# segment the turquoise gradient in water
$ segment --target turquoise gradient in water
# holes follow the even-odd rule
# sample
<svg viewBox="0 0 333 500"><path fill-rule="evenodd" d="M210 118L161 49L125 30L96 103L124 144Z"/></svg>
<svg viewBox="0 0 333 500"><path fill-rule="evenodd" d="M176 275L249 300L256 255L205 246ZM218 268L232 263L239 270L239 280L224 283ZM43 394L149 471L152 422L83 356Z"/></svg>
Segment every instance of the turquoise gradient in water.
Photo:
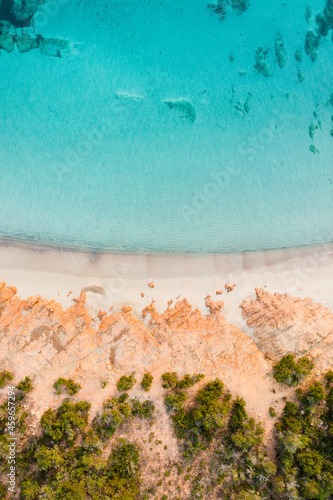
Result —
<svg viewBox="0 0 333 500"><path fill-rule="evenodd" d="M239 15L228 6L224 22L207 6L208 0L114 1L61 0L44 6L36 24L43 36L65 38L70 42L70 53L61 58L44 56L38 49L25 53L1 51L0 105L1 129L0 237L114 251L153 252L230 252L299 246L333 241L333 139L331 135L333 108L330 98L333 91L333 53L332 30L322 39L315 62L303 52L306 32L315 28L315 17L325 6L325 0L311 0L312 14L307 21L305 0L252 0L247 11ZM269 78L254 71L255 53L259 46L268 47ZM283 68L276 62L274 44L280 33L283 39L287 60ZM295 53L300 48L303 62L295 60ZM308 134L313 124L313 140Z"/></svg>

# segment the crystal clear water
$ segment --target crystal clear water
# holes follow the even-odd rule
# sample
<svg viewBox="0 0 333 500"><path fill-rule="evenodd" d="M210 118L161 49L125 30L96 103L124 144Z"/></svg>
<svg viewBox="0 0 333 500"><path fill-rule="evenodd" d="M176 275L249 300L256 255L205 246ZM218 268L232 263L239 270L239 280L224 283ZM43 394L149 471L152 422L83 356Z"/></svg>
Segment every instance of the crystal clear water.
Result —
<svg viewBox="0 0 333 500"><path fill-rule="evenodd" d="M70 42L70 52L62 57L49 57L36 50L24 53L1 51L0 105L1 129L0 237L117 251L229 252L298 246L333 241L333 139L332 134L333 52L332 31L320 41L315 62L304 52L305 32L316 27L315 16L324 9L326 0L311 1L312 15L306 20L306 1L251 0L249 9L240 15L228 5L224 21L207 4L207 0L113 1L52 0L44 5L35 20L36 30L46 37L64 38ZM259 46L267 47L268 78L254 70L255 53ZM280 34L283 38L287 64L281 69L275 57L275 40ZM300 48L303 62L295 60L295 53ZM311 123L315 129L313 139L308 135Z"/></svg>

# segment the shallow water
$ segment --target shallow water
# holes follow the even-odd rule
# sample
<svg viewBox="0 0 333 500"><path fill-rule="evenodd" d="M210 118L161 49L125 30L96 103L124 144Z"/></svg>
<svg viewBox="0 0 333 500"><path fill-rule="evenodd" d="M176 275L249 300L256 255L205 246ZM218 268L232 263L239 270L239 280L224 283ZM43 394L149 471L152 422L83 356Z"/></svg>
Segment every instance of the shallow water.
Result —
<svg viewBox="0 0 333 500"><path fill-rule="evenodd" d="M59 37L69 41L70 51L62 57L49 57L36 50L24 53L1 51L0 107L1 123L0 135L1 167L0 200L0 236L115 251L228 252L299 246L333 241L333 106L330 100L333 89L333 53L332 30L321 41L315 63L304 52L306 31L315 28L315 16L324 9L325 1L311 1L312 14L308 22L305 17L306 1L251 0L249 9L239 16L230 6L223 21L207 5L207 0L108 1L55 0L42 7L35 19L35 29L45 37ZM269 78L254 70L255 53L259 46L268 47ZM276 60L274 42L280 32L286 51L286 63L282 70ZM302 63L295 60L296 49L302 49ZM313 139L308 135L311 123L315 126ZM298 69L305 76L304 82L299 82ZM309 151L312 144L318 152Z"/></svg>

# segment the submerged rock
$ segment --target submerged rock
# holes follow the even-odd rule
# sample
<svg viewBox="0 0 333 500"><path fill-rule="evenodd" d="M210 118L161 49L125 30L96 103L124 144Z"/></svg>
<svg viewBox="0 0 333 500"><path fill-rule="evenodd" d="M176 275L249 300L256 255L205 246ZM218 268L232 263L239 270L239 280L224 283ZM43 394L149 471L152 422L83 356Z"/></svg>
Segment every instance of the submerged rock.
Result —
<svg viewBox="0 0 333 500"><path fill-rule="evenodd" d="M232 0L231 2L232 8L240 13L240 14L247 10L249 7L249 0Z"/></svg>
<svg viewBox="0 0 333 500"><path fill-rule="evenodd" d="M311 139L314 139L314 135L316 130L316 127L312 122L309 127L309 135Z"/></svg>
<svg viewBox="0 0 333 500"><path fill-rule="evenodd" d="M38 48L38 40L37 38L33 38L28 35L23 35L25 36L16 36L15 39L18 48L21 53L30 51L30 50Z"/></svg>
<svg viewBox="0 0 333 500"><path fill-rule="evenodd" d="M281 69L285 66L287 57L286 56L286 51L284 45L283 39L281 34L280 34L276 37L275 42L275 52L277 60Z"/></svg>
<svg viewBox="0 0 333 500"><path fill-rule="evenodd" d="M313 54L311 53L317 48L318 48L320 41L320 37L315 35L311 30L309 30L306 35L305 47L305 51L307 55Z"/></svg>
<svg viewBox="0 0 333 500"><path fill-rule="evenodd" d="M329 30L333 28L333 0L328 0L326 5L324 11L318 15L316 19L317 23L317 31L318 35L325 37L327 36Z"/></svg>
<svg viewBox="0 0 333 500"><path fill-rule="evenodd" d="M308 2L306 5L305 17L308 23L310 20L310 18L312 14L312 9L310 4Z"/></svg>
<svg viewBox="0 0 333 500"><path fill-rule="evenodd" d="M218 0L217 3L213 4L208 4L208 6L207 7L211 9L217 14L218 14L221 21L225 19L226 12L226 8L224 2L224 0Z"/></svg>
<svg viewBox="0 0 333 500"><path fill-rule="evenodd" d="M0 49L3 49L7 51L8 53L12 51L14 47L14 37L8 33L3 33L5 34L0 34Z"/></svg>
<svg viewBox="0 0 333 500"><path fill-rule="evenodd" d="M68 41L63 39L46 38L42 38L39 47L41 52L45 55L52 57L56 57L60 58L67 54L69 54L70 50Z"/></svg>
<svg viewBox="0 0 333 500"><path fill-rule="evenodd" d="M271 70L269 65L267 61L267 55L269 51L268 47L264 49L261 45L256 51L255 56L255 63L254 67L258 73L262 74L263 76L267 77L271 76Z"/></svg>
<svg viewBox="0 0 333 500"><path fill-rule="evenodd" d="M301 50L298 49L297 51L296 49L295 56L296 61L300 63L301 61L302 63L302 54Z"/></svg>
<svg viewBox="0 0 333 500"><path fill-rule="evenodd" d="M13 0L11 10L12 13L15 17L17 21L28 23L32 18L40 6L45 3L45 0Z"/></svg>
<svg viewBox="0 0 333 500"><path fill-rule="evenodd" d="M304 75L302 70L300 69L299 68L297 74L299 83L301 83L306 79Z"/></svg>
<svg viewBox="0 0 333 500"><path fill-rule="evenodd" d="M196 118L196 112L194 106L188 101L184 99L179 99L181 100L176 100L164 101L167 106L172 110L176 111L180 117L184 119L189 123L193 124Z"/></svg>

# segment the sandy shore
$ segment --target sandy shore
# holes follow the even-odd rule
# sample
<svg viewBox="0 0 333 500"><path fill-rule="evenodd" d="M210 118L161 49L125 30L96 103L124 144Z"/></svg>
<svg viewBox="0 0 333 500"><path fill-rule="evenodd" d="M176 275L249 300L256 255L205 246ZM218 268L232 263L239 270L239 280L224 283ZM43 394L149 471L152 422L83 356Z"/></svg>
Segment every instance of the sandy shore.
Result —
<svg viewBox="0 0 333 500"><path fill-rule="evenodd" d="M92 313L97 313L99 309L106 309L113 305L116 311L123 303L133 306L133 313L140 316L142 309L154 299L158 310L165 310L168 300L186 297L193 306L198 308L203 312L207 312L204 301L207 294L225 302L223 312L229 322L247 331L239 306L243 300L253 298L255 287L265 287L270 292L288 293L302 298L309 297L333 310L333 244L326 244L322 246L238 254L184 255L124 255L96 254L14 244L3 242L0 247L0 280L17 287L19 295L23 298L40 294L45 298L58 300L65 308L71 304L71 299L79 294L82 288L96 286L104 288L105 294L87 292L87 305ZM225 284L236 284L235 289L229 294L225 289ZM147 286L150 281L154 281L154 289ZM223 290L223 295L216 295L216 290ZM141 291L146 295L141 297Z"/></svg>

